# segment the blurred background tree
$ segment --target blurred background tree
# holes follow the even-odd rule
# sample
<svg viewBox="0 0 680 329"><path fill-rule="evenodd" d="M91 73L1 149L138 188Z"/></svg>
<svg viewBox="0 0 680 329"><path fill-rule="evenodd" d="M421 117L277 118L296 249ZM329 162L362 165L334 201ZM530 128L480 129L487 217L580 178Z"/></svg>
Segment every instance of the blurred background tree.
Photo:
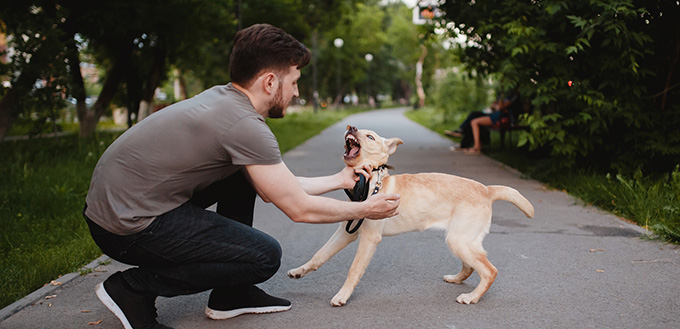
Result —
<svg viewBox="0 0 680 329"><path fill-rule="evenodd" d="M126 108L128 126L168 103L191 96L211 86L229 82L228 57L237 28L265 22L281 27L307 45L314 53L314 62L302 72L299 103L326 108L350 102L415 105L421 101L440 110L442 120L454 126L467 112L487 107L494 88L517 89L531 112L523 120L532 129L522 134L519 143L533 150L550 154L560 166L590 166L606 170L669 172L680 159L678 60L680 56L680 12L678 3L658 0L528 1L421 1L434 7L424 25L414 24L414 9L397 0L215 0L166 0L84 2L72 0L5 1L0 4L0 30L6 37L6 50L0 69L4 85L0 91L0 141L15 121L32 123L37 131L55 131L65 103L77 114L81 137L92 136L102 116L111 117L113 108ZM417 95L416 63L423 58L420 82L425 95ZM84 73L84 67L95 67L96 78ZM336 38L343 41L341 48L333 44Z"/></svg>

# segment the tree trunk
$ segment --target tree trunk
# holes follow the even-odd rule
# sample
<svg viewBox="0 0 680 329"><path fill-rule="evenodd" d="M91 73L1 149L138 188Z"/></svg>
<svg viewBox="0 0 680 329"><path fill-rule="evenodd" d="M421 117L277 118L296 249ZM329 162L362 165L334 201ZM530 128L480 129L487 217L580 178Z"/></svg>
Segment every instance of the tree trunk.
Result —
<svg viewBox="0 0 680 329"><path fill-rule="evenodd" d="M180 96L178 100L184 100L188 98L187 86L186 81L183 76L184 75L180 75L179 78L180 92Z"/></svg>
<svg viewBox="0 0 680 329"><path fill-rule="evenodd" d="M16 90L10 88L0 102L0 143L3 139L7 132L11 129L12 125L16 118L15 103L15 98Z"/></svg>
<svg viewBox="0 0 680 329"><path fill-rule="evenodd" d="M85 106L77 107L77 111L80 124L80 138L90 138L94 135L98 121L110 103L113 98L122 78L122 74L125 70L125 66L128 65L127 59L118 59L115 63L112 68L108 70L104 84L102 89L95 104L89 109ZM78 74L80 74L80 70L78 70ZM84 106L84 98L82 101Z"/></svg>
<svg viewBox="0 0 680 329"><path fill-rule="evenodd" d="M317 113L319 104L318 79L317 63L318 53L318 29L315 28L312 32L312 50L313 54L312 59L312 85L313 93L312 97L313 109L314 113Z"/></svg>
<svg viewBox="0 0 680 329"><path fill-rule="evenodd" d="M423 87L422 80L423 65L425 58L427 54L427 48L425 45L421 45L422 52L420 57L416 65L416 74L415 81L417 89L416 90L419 99L418 104L418 108L424 107L426 95Z"/></svg>
<svg viewBox="0 0 680 329"><path fill-rule="evenodd" d="M71 77L71 91L72 95L76 100L76 105L75 103L77 117L80 125L81 135L82 137L83 125L93 124L92 123L91 119L87 119L88 114L86 102L86 92L82 75L80 68L81 61L80 63L79 53L75 41L71 40L67 45L67 55ZM95 129L88 127L88 129Z"/></svg>
<svg viewBox="0 0 680 329"><path fill-rule="evenodd" d="M110 103L115 93L122 78L122 74L129 63L129 57L131 50L124 52L122 56L115 63L112 68L108 70L104 84L96 102L89 110L85 101L87 96L80 68L80 63L79 54L75 42L72 42L67 45L68 49L68 55L71 74L71 87L74 98L76 98L76 110L80 128L80 138L89 138L94 135L98 121L101 116Z"/></svg>
<svg viewBox="0 0 680 329"><path fill-rule="evenodd" d="M668 92L670 89L673 73L678 62L679 57L680 53L680 27L676 30L675 47L675 54L667 76L665 87L663 93L661 104L661 110L664 110L665 108L667 97Z"/></svg>
<svg viewBox="0 0 680 329"><path fill-rule="evenodd" d="M154 61L152 70L148 77L140 105L138 122L139 121L153 113L153 102L156 88L158 87L165 68L165 62L167 51L166 47L161 42L154 50Z"/></svg>
<svg viewBox="0 0 680 329"><path fill-rule="evenodd" d="M174 73L174 97L175 101L179 101L182 100L187 99L187 92L186 83L183 77L181 70L175 68Z"/></svg>
<svg viewBox="0 0 680 329"><path fill-rule="evenodd" d="M131 128L134 124L140 120L139 111L140 103L143 95L142 90L143 87L138 73L140 70L138 66L133 63L130 63L127 68L125 77L127 92L127 120L128 128Z"/></svg>

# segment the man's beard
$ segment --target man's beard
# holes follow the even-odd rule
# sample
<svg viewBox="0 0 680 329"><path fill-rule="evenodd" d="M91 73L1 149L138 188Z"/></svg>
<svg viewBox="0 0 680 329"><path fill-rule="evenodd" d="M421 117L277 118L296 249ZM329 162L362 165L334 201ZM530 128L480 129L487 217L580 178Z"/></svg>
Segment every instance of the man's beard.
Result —
<svg viewBox="0 0 680 329"><path fill-rule="evenodd" d="M282 88L282 84L280 84L276 94L275 94L274 98L271 103L268 112L268 118L284 118L284 112L287 106L283 101Z"/></svg>

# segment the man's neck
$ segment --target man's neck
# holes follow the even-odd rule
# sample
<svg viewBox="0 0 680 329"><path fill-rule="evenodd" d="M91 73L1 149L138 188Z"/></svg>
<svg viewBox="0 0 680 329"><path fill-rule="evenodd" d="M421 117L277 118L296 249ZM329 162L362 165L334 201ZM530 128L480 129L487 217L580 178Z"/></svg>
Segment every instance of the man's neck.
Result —
<svg viewBox="0 0 680 329"><path fill-rule="evenodd" d="M258 101L258 97L257 99L254 94L248 89L236 83L232 82L232 85L238 90L246 95L250 101L254 108L257 113L266 118L268 117L268 110L264 103L262 101Z"/></svg>

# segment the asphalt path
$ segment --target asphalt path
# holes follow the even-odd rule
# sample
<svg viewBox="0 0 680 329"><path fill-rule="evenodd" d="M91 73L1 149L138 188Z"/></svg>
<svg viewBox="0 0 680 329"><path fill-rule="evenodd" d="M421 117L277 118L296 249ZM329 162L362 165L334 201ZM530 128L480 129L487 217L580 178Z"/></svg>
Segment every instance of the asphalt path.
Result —
<svg viewBox="0 0 680 329"><path fill-rule="evenodd" d="M373 130L383 137L399 137L405 142L390 159L391 174L427 172L442 172L471 178L486 184L500 184L515 187L532 202L536 210L535 219L528 219L511 204L501 201L495 203L491 231L483 243L491 261L499 270L498 278L477 305L462 305L455 302L457 295L471 291L480 281L475 272L462 286L446 283L442 276L460 271L461 262L452 256L445 243L443 231L414 232L383 239L364 276L346 305L332 308L330 301L343 283L357 247L356 241L315 272L299 280L288 279L285 272L304 263L331 237L338 224L295 224L272 205L257 201L254 226L275 237L283 248L282 267L274 277L260 285L266 292L292 300L293 308L287 312L259 315L243 315L229 320L213 321L203 315L208 293L157 299L159 322L177 328L522 328L678 328L680 324L680 247L648 239L644 230L617 217L586 205L563 192L550 189L489 158L450 151L451 141L403 117L404 109L389 109L352 115L284 155L284 161L297 176L315 176L331 174L342 169L343 133L347 124ZM103 257L89 266L93 271L86 275L68 275L3 310L0 328L122 328L120 322L99 302L94 293L95 285L126 265L115 262L99 264L107 258ZM346 198L342 191L327 194L340 200Z"/></svg>

